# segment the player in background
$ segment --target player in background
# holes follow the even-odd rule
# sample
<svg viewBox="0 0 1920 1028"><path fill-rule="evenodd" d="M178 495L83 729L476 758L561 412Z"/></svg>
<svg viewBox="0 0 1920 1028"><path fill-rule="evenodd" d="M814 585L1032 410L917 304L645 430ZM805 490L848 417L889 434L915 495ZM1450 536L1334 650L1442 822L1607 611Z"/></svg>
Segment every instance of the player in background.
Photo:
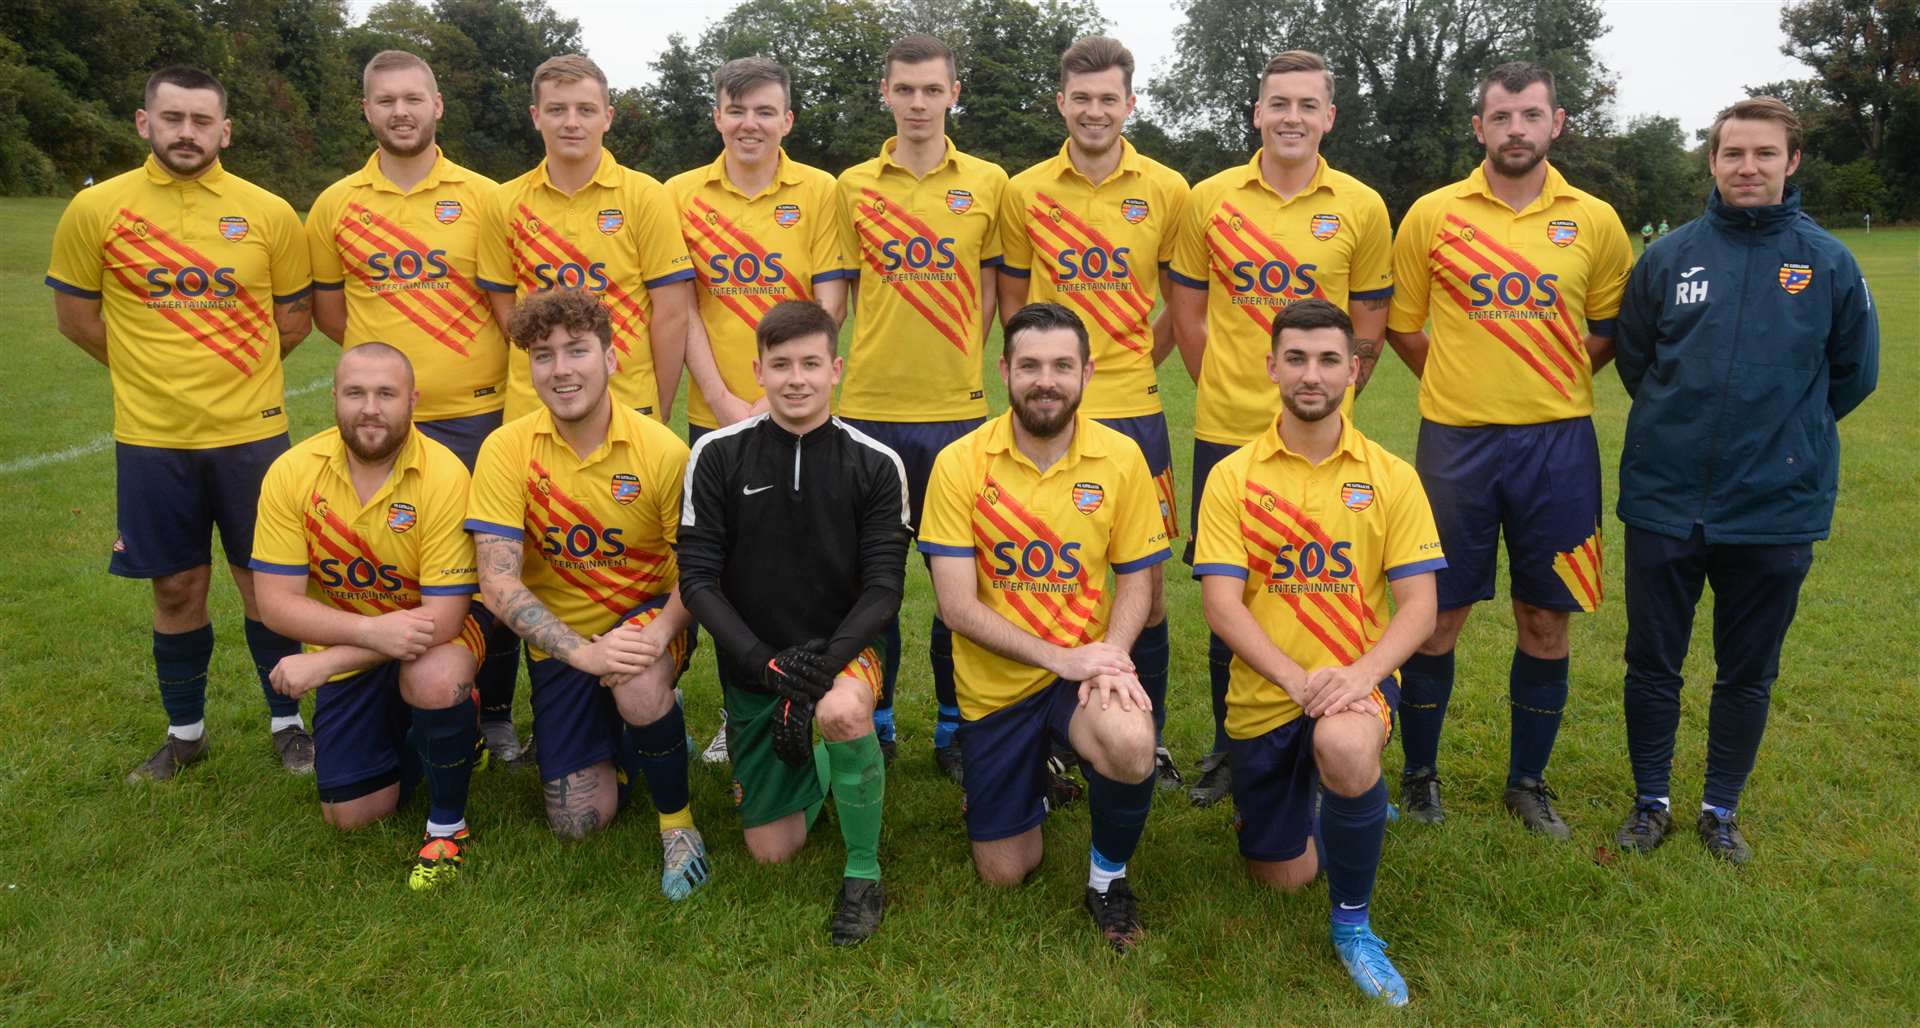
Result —
<svg viewBox="0 0 1920 1028"><path fill-rule="evenodd" d="M269 677L279 693L294 699L313 691L317 781L323 817L336 828L353 829L388 816L424 775L430 803L424 840L408 882L414 890L432 889L458 876L470 837L464 814L478 733L473 678L485 645L481 623L469 613L470 598L478 589L471 541L462 526L467 507L468 471L452 451L411 427L417 393L414 369L402 351L383 343L368 342L343 353L335 367L333 393L336 423L277 458L263 481L250 568L258 573L257 593L265 621L275 630L306 643L305 652L283 657Z"/></svg>
<svg viewBox="0 0 1920 1028"><path fill-rule="evenodd" d="M1369 380L1381 348L1392 291L1391 224L1378 192L1332 167L1319 155L1319 145L1335 121L1333 76L1320 54L1290 50L1274 57L1262 71L1252 116L1262 146L1248 163L1222 172L1194 186L1169 270L1171 287L1166 300L1184 361L1196 384L1191 497L1197 511L1212 467L1232 451L1268 431L1281 398L1266 373L1275 318L1291 303L1310 298L1327 300L1349 314L1355 331L1354 383L1341 402L1343 415ZM1228 794L1231 779L1225 724L1231 653L1219 636L1210 633L1208 658L1215 737L1189 795L1194 805L1208 806ZM1195 544L1190 539L1184 557L1192 564Z"/></svg>
<svg viewBox="0 0 1920 1028"><path fill-rule="evenodd" d="M695 443L705 434L767 408L754 374L756 325L776 305L788 299L815 300L839 322L846 316L847 280L856 274L850 256L842 248L845 237L836 182L827 172L790 160L780 145L793 126L788 70L763 56L729 61L714 72L714 124L724 143L724 152L709 165L676 175L666 183L697 277L698 317L689 324L687 363L693 386L688 399L689 444ZM728 759L724 724L701 757L716 764Z"/></svg>
<svg viewBox="0 0 1920 1028"><path fill-rule="evenodd" d="M1656 239L1663 239L1670 233L1670 226L1666 219L1663 218L1657 227L1657 231Z"/></svg>
<svg viewBox="0 0 1920 1028"><path fill-rule="evenodd" d="M412 52L389 50L376 54L363 69L363 112L377 145L365 166L324 190L308 212L306 231L315 276L314 321L321 332L349 349L370 341L383 341L407 355L422 389L414 423L421 433L450 449L470 471L485 437L502 424L508 347L487 295L476 280L482 210L498 184L447 159L434 140L444 107L431 66ZM481 731L496 760L513 761L522 755L511 717L518 667L518 642L505 627L494 623L477 679L481 700Z"/></svg>
<svg viewBox="0 0 1920 1028"><path fill-rule="evenodd" d="M1144 936L1126 869L1143 831L1155 788L1153 707L1127 656L1150 608L1152 567L1171 557L1151 475L1137 444L1080 412L1081 399L1093 374L1088 333L1076 313L1058 304L1033 304L1008 320L1000 369L1012 408L942 451L933 470L919 546L929 556L941 616L953 627L958 701L963 719L957 737L965 758L965 815L975 868L985 883L1007 887L1021 883L1041 862L1048 787L1045 761L1053 747L1069 744L1087 770L1092 842L1085 904L1105 940L1123 954Z"/></svg>
<svg viewBox="0 0 1920 1028"><path fill-rule="evenodd" d="M1504 805L1530 829L1561 840L1571 836L1544 778L1568 694L1570 612L1595 610L1601 601L1600 461L1592 423L1592 373L1611 357L1614 320L1633 255L1624 227L1610 205L1569 185L1545 158L1566 117L1555 103L1552 74L1540 65L1516 62L1495 67L1481 83L1473 127L1487 157L1467 178L1420 197L1401 223L1394 245L1394 293L1388 328L1388 341L1418 378L1421 425L1415 463L1431 502L1449 564L1437 578L1439 611L1434 632L1402 668L1402 807L1411 818L1431 823L1442 821L1436 753L1453 684L1455 643L1474 603L1493 598L1497 542L1506 535L1516 639L1509 675L1510 755Z"/></svg>
<svg viewBox="0 0 1920 1028"><path fill-rule="evenodd" d="M959 152L945 133L946 117L961 94L952 50L935 37L917 34L900 38L886 53L879 91L896 127L876 157L846 170L838 180L849 235L842 248L859 270L851 285L858 314L836 411L845 423L895 451L908 474L912 525L918 530L929 475L937 453L984 422L987 411L982 374L982 348L994 311L1001 241L996 219L1007 177L1000 167ZM951 632L938 614L930 629L929 652L938 710L933 745L937 766L958 784L963 776L959 752L952 740L960 718L954 694ZM900 628L896 617L885 634L885 687L874 716L883 751L894 752L893 694L900 658Z"/></svg>
<svg viewBox="0 0 1920 1028"><path fill-rule="evenodd" d="M1370 926L1370 904L1387 822L1387 790L1380 765L1400 692L1393 671L1432 630L1436 610L1434 572L1445 565L1432 515L1414 469L1362 434L1339 410L1357 373L1357 341L1346 313L1325 299L1306 298L1276 313L1268 375L1279 387L1280 413L1265 432L1218 463L1196 514L1196 575L1209 624L1233 652L1228 718L1239 847L1254 880L1291 892L1309 885L1323 865L1328 876L1332 945L1361 991L1397 1006L1407 1003L1406 986ZM1324 856L1311 845L1317 828ZM1315 784L1322 797L1315 823Z"/></svg>
<svg viewBox="0 0 1920 1028"><path fill-rule="evenodd" d="M107 368L113 388L118 533L108 567L113 575L151 580L154 602L151 651L168 730L163 745L127 779L164 781L207 754L204 713L214 634L206 602L212 573L211 532L215 525L245 614L244 635L268 706L273 746L287 771L301 775L313 769L313 744L296 702L273 691L269 672L299 645L262 624L248 567L260 480L273 460L288 448L282 358L309 333L311 322L310 263L298 218L286 201L226 171L218 157L232 137L225 90L217 79L199 69L172 65L150 75L134 127L152 150L143 165L76 194L59 221L47 275L60 333Z"/></svg>
<svg viewBox="0 0 1920 1028"><path fill-rule="evenodd" d="M585 55L569 54L548 59L533 72L530 113L547 157L531 171L500 186L483 209L477 283L490 292L496 320L505 326L519 299L553 287L583 288L604 297L612 317L617 365L611 387L620 404L665 423L682 371L686 337L695 306L692 266L679 232L671 198L657 179L619 164L601 143L614 118L605 74ZM505 418L509 421L540 408L522 350L509 350Z"/></svg>
<svg viewBox="0 0 1920 1028"><path fill-rule="evenodd" d="M1153 318L1189 193L1181 174L1138 153L1122 134L1134 106L1132 54L1116 39L1095 35L1078 40L1062 54L1060 88L1055 101L1069 135L1057 156L1012 176L1003 198L1000 218L1004 258L998 285L1003 318L1030 302L1059 303L1077 312L1092 336L1092 379L1085 396L1084 413L1134 440L1144 453L1158 492L1158 505L1168 540L1179 538L1169 433L1158 395L1156 367L1173 350L1172 321ZM1157 736L1165 721L1169 652L1162 568L1149 570L1152 592L1146 623L1133 644L1132 661L1152 704ZM1179 788L1182 779L1168 750L1156 741L1156 766L1160 788Z"/></svg>
<svg viewBox="0 0 1920 1028"><path fill-rule="evenodd" d="M687 448L668 428L615 400L610 387L618 362L611 316L602 298L584 289L560 288L535 293L522 302L507 325L510 340L527 352L531 379L544 407L495 431L484 444L475 472L466 526L474 536L480 584L487 606L527 643L537 760L550 827L562 839L579 838L604 826L626 802L635 780L644 778L658 814L663 850L662 892L670 900L682 900L709 880L710 866L690 808L685 720L673 687L689 656L691 618L679 599L674 553Z"/></svg>
<svg viewBox="0 0 1920 1028"><path fill-rule="evenodd" d="M800 850L827 794L834 798L847 861L829 936L835 945L858 944L878 929L885 908L878 856L886 765L875 735L872 711L883 683L881 659L872 647L901 604L909 529L905 472L896 454L830 416L833 387L840 376L837 320L817 303L789 300L775 304L757 324L754 372L770 409L700 438L689 461L677 549L684 602L713 636L729 727L735 796L748 850L761 862L785 862ZM778 719L811 709L825 743L796 765L780 756Z"/></svg>
<svg viewBox="0 0 1920 1028"><path fill-rule="evenodd" d="M1640 230L1640 236L1643 252L1652 242L1654 238L1655 228L1651 222L1644 222Z"/></svg>

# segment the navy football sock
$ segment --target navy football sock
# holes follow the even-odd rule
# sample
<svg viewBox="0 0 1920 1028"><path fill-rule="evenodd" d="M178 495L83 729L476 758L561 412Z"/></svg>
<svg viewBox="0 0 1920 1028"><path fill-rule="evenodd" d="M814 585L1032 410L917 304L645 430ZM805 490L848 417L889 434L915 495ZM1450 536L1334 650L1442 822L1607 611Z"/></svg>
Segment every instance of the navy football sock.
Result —
<svg viewBox="0 0 1920 1028"><path fill-rule="evenodd" d="M1363 925L1368 923L1370 902L1380 861L1387 817L1387 788L1383 778L1358 797L1346 797L1323 789L1320 822L1332 920L1335 925Z"/></svg>
<svg viewBox="0 0 1920 1028"><path fill-rule="evenodd" d="M476 672L475 683L479 692L480 720L489 722L511 722L513 718L513 704L517 683L520 643L514 632L504 624L497 623L486 635L486 657Z"/></svg>
<svg viewBox="0 0 1920 1028"><path fill-rule="evenodd" d="M1530 656L1516 649L1510 671L1510 695L1511 717L1509 785L1515 784L1522 778L1542 779L1554 746L1568 695L1569 658L1545 659Z"/></svg>
<svg viewBox="0 0 1920 1028"><path fill-rule="evenodd" d="M1413 653L1400 668L1402 693L1397 713L1397 727L1402 743L1405 769L1437 768L1437 752L1448 703L1453 690L1455 660L1454 651L1436 655Z"/></svg>
<svg viewBox="0 0 1920 1028"><path fill-rule="evenodd" d="M938 710L934 741L935 748L942 748L952 743L960 718L954 676L952 631L936 616L932 621L929 642L929 653Z"/></svg>
<svg viewBox="0 0 1920 1028"><path fill-rule="evenodd" d="M1112 864L1125 865L1133 854L1144 831L1155 788L1155 776L1151 773L1139 783L1122 783L1103 776L1089 764L1082 765L1087 777L1092 849Z"/></svg>
<svg viewBox="0 0 1920 1028"><path fill-rule="evenodd" d="M159 692L170 725L179 726L193 725L204 719L207 676L215 640L211 624L182 633L170 634L155 630L152 635L152 649Z"/></svg>
<svg viewBox="0 0 1920 1028"><path fill-rule="evenodd" d="M1230 678L1231 649L1217 636L1210 633L1208 649L1210 697L1214 727L1211 753L1222 754L1227 751L1227 737L1224 725L1227 712L1227 702Z"/></svg>
<svg viewBox="0 0 1920 1028"><path fill-rule="evenodd" d="M1129 655L1134 663L1137 677L1153 706L1152 715L1156 731L1156 744L1160 743L1160 735L1166 719L1166 696L1168 685L1170 654L1167 624L1164 620L1158 624L1145 627L1139 633Z"/></svg>
<svg viewBox="0 0 1920 1028"><path fill-rule="evenodd" d="M413 739L418 747L429 799L428 821L442 825L452 825L464 820L478 731L476 705L470 693L454 706L442 709L412 709Z"/></svg>
<svg viewBox="0 0 1920 1028"><path fill-rule="evenodd" d="M299 701L280 695L273 688L268 677L281 658L301 652L300 642L274 632L260 621L249 618L244 621L245 636L261 689L272 717L291 717L299 714Z"/></svg>
<svg viewBox="0 0 1920 1028"><path fill-rule="evenodd" d="M683 811L689 803L688 751L683 710L676 702L663 717L645 726L626 725L625 732L632 754L632 765L645 779L656 810L663 815Z"/></svg>

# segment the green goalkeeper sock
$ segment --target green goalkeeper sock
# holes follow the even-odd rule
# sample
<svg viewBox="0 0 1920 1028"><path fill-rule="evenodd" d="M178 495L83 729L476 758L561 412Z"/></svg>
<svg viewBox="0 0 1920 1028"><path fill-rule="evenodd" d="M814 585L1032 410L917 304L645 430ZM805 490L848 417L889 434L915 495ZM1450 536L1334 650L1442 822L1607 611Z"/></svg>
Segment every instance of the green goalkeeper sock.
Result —
<svg viewBox="0 0 1920 1028"><path fill-rule="evenodd" d="M844 876L878 881L880 877L877 855L882 818L885 783L884 761L876 736L869 734L847 742L828 742L826 748L831 767L831 788L847 853Z"/></svg>

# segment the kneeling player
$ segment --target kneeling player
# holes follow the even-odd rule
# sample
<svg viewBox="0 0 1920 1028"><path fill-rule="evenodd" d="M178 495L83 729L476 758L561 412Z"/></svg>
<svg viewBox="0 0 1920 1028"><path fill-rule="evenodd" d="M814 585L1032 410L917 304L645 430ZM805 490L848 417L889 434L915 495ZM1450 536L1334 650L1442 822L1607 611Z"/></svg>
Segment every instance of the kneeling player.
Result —
<svg viewBox="0 0 1920 1028"><path fill-rule="evenodd" d="M341 355L332 386L337 426L314 435L275 460L262 483L251 562L264 621L274 631L306 643L306 651L280 659L269 675L276 692L295 699L314 689L315 768L324 818L339 829L356 828L391 814L424 771L430 804L424 842L408 883L416 890L431 888L457 876L469 838L464 814L478 731L473 685L477 661L485 655L482 628L467 612L476 586L472 545L462 527L470 482L465 467L451 451L412 429L415 377L407 357L385 343L366 343Z"/></svg>
<svg viewBox="0 0 1920 1028"><path fill-rule="evenodd" d="M1355 373L1352 327L1347 315L1325 300L1309 299L1291 304L1275 318L1268 367L1284 408L1274 426L1218 463L1208 478L1198 516L1195 568L1209 626L1232 650L1226 724L1241 852L1255 880L1292 892L1313 881L1322 859L1310 845L1316 777L1323 794L1319 824L1332 907L1331 942L1361 991L1398 1006L1407 1002L1406 986L1369 927L1369 906L1385 830L1388 803L1379 756L1389 737L1399 690L1392 672L1432 630L1436 609L1434 572L1445 565L1427 499L1411 467L1362 435L1338 410ZM1395 615L1385 624L1387 586L1391 587Z"/></svg>
<svg viewBox="0 0 1920 1028"><path fill-rule="evenodd" d="M1045 762L1055 742L1072 745L1088 773L1092 831L1091 869L1084 902L1106 940L1123 953L1143 937L1125 867L1143 831L1154 789L1155 744L1151 705L1127 654L1149 612L1152 567L1171 557L1152 476L1138 446L1125 436L1079 413L1080 398L1093 372L1086 329L1074 312L1055 304L1031 304L1008 319L1000 368L1013 409L947 446L934 461L919 546L930 557L940 616L955 632L956 689L962 718L957 737L965 765L966 818L977 871L991 885L1015 885L1040 863L1048 778Z"/></svg>
<svg viewBox="0 0 1920 1028"><path fill-rule="evenodd" d="M482 593L489 608L527 642L538 764L550 827L561 838L579 838L606 825L624 803L635 777L644 777L658 814L664 853L661 889L670 901L683 899L709 880L709 863L690 810L685 720L673 688L688 656L690 616L679 601L673 551L687 448L669 429L613 400L608 385L618 359L607 309L595 295L578 289L553 289L529 296L516 309L507 329L514 344L527 352L533 386L544 408L506 424L487 439L478 458L466 527L474 534Z"/></svg>
<svg viewBox="0 0 1920 1028"><path fill-rule="evenodd" d="M781 863L800 849L828 791L834 798L848 857L830 938L835 945L855 945L875 932L885 911L877 858L886 768L871 719L883 678L881 661L871 648L899 611L909 530L905 470L896 453L830 416L829 405L843 365L834 348L839 326L822 307L807 301L787 301L774 306L757 325L754 370L770 410L701 437L690 459L678 547L684 601L716 640L736 794L749 851L760 861ZM805 712L812 710L825 740L823 773L818 775Z"/></svg>

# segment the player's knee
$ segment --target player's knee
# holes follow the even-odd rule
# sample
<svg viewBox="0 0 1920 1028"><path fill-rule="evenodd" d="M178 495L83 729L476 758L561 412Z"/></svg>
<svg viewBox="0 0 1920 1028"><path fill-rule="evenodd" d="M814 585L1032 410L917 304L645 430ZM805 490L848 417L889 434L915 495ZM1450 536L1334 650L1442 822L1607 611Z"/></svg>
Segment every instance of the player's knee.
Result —
<svg viewBox="0 0 1920 1028"><path fill-rule="evenodd" d="M1010 888L1023 884L1037 865L1018 859L1006 857L983 858L976 855L976 871L983 884L999 888Z"/></svg>
<svg viewBox="0 0 1920 1028"><path fill-rule="evenodd" d="M842 742L858 738L872 731L872 702L871 691L865 684L849 678L836 679L835 687L818 704L815 714L822 736L829 741Z"/></svg>
<svg viewBox="0 0 1920 1028"><path fill-rule="evenodd" d="M795 814L777 821L745 830L744 840L749 853L757 862L764 864L778 864L790 861L800 850L806 841L806 829L803 814Z"/></svg>
<svg viewBox="0 0 1920 1028"><path fill-rule="evenodd" d="M1519 649L1531 655L1551 660L1566 655L1569 649L1570 614L1566 612L1541 608L1515 601L1514 610Z"/></svg>
<svg viewBox="0 0 1920 1028"><path fill-rule="evenodd" d="M455 660L432 660L433 654L403 667L400 674L401 693L408 705L417 709L437 710L455 707L472 693L473 673L471 657L465 663Z"/></svg>
<svg viewBox="0 0 1920 1028"><path fill-rule="evenodd" d="M1381 778L1380 757L1382 729L1376 720L1369 726L1367 715L1343 714L1326 720L1315 728L1313 745L1316 764L1324 788L1338 795L1349 797L1362 795Z"/></svg>
<svg viewBox="0 0 1920 1028"><path fill-rule="evenodd" d="M397 808L397 797L374 795L351 801L321 805L323 818L332 828L342 831L352 831L369 826L392 814Z"/></svg>
<svg viewBox="0 0 1920 1028"><path fill-rule="evenodd" d="M1102 713L1108 715L1095 722L1096 751L1088 756L1101 774L1120 782L1133 783L1145 780L1155 771L1155 734L1150 713L1143 711L1124 712L1115 708Z"/></svg>
<svg viewBox="0 0 1920 1028"><path fill-rule="evenodd" d="M1452 651L1471 611L1471 605L1437 612L1433 629L1426 640L1417 648L1420 653L1431 656L1438 656Z"/></svg>
<svg viewBox="0 0 1920 1028"><path fill-rule="evenodd" d="M205 616L211 568L203 566L153 579L152 584L156 616L165 620L199 619Z"/></svg>
<svg viewBox="0 0 1920 1028"><path fill-rule="evenodd" d="M1284 861L1260 861L1248 859L1246 865L1250 877L1260 884L1289 893L1297 893L1311 884L1318 872L1317 856L1310 845L1300 857Z"/></svg>
<svg viewBox="0 0 1920 1028"><path fill-rule="evenodd" d="M672 710L676 700L672 687L670 676L657 676L648 671L614 689L617 707L623 720L637 727L648 725L664 717Z"/></svg>

